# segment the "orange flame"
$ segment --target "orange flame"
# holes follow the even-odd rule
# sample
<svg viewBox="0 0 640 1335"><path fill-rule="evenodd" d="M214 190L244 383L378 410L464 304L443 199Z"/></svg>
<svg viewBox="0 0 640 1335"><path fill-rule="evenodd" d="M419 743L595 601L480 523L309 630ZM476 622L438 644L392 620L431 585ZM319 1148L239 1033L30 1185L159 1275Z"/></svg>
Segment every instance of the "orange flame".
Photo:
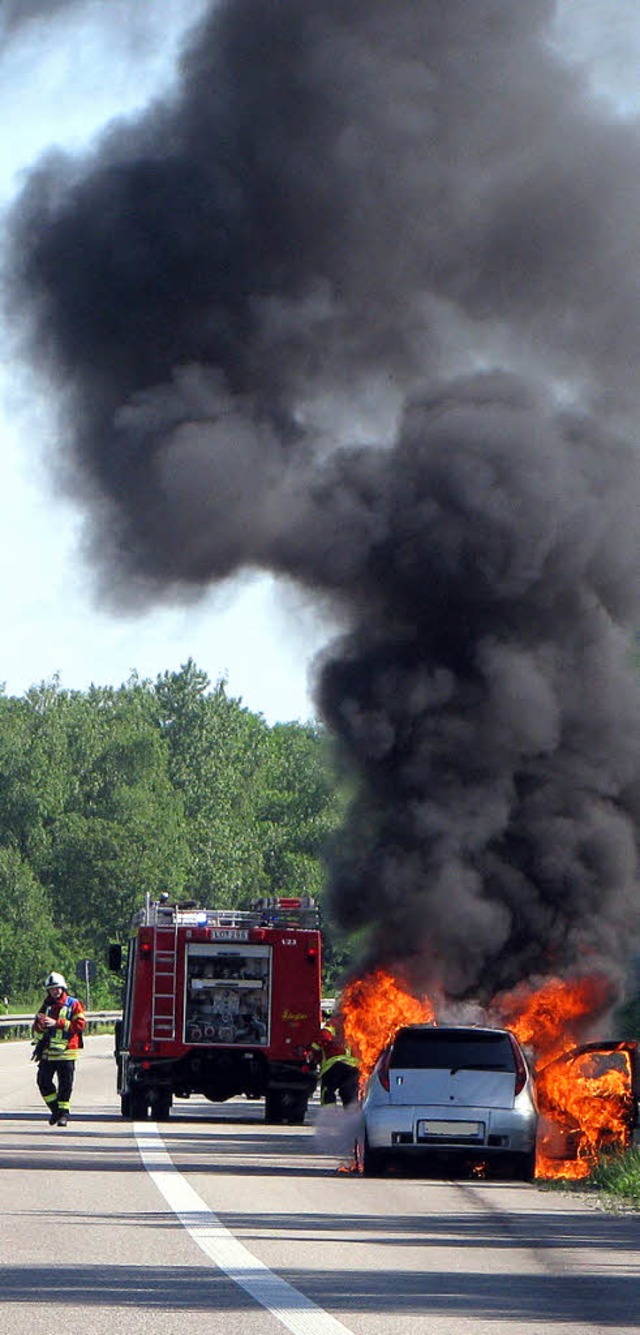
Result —
<svg viewBox="0 0 640 1335"><path fill-rule="evenodd" d="M613 1051L606 1045L572 1058L567 1056L586 1031L610 1007L613 999L610 982L602 977L593 976L572 980L550 979L535 991L525 985L497 998L492 1009L523 1045L533 1051L536 1088L541 1116L536 1161L536 1176L543 1178L581 1178L588 1175L603 1148L628 1148L633 1106L631 1061L628 1044L616 1045Z"/></svg>
<svg viewBox="0 0 640 1335"><path fill-rule="evenodd" d="M564 1063L553 1063L537 1071L536 1084L542 1120L537 1153L538 1172L541 1177L586 1177L602 1152L612 1148L623 1151L631 1145L633 1110L633 1077L629 1044L622 1043L611 1047L604 1045L582 1052ZM561 1149L571 1144L575 1158L558 1157L558 1141Z"/></svg>
<svg viewBox="0 0 640 1335"><path fill-rule="evenodd" d="M552 977L536 989L524 984L510 992L499 995L491 1007L503 1025L512 1030L522 1045L534 1049L537 1063L547 1063L576 1045L588 1025L593 1023L612 1003L611 985L608 980L598 976L586 976L573 981Z"/></svg>
<svg viewBox="0 0 640 1335"><path fill-rule="evenodd" d="M345 1040L359 1061L361 1086L366 1081L381 1051L393 1037L398 1028L405 1024L433 1022L435 1017L434 1007L427 997L419 1000L404 990L391 975L381 969L360 979L353 981L345 987L340 1003L340 1009L343 1019Z"/></svg>

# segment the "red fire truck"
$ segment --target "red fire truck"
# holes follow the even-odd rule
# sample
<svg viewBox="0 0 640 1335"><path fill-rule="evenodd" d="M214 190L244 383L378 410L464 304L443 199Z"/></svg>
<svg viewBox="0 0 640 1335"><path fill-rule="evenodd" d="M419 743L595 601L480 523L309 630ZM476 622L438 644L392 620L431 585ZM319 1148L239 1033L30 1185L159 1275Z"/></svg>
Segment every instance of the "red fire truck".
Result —
<svg viewBox="0 0 640 1335"><path fill-rule="evenodd" d="M151 902L134 915L124 977L123 1016L116 1029L117 1086L125 1119L168 1118L174 1097L185 1098L197 1093L217 1102L239 1095L265 1099L265 1121L302 1124L317 1079L310 1048L319 1035L321 1003L321 943L318 911L313 900L288 898L258 900L250 910L208 909L189 903L171 903L167 895ZM110 968L122 970L123 954L121 946L110 947Z"/></svg>

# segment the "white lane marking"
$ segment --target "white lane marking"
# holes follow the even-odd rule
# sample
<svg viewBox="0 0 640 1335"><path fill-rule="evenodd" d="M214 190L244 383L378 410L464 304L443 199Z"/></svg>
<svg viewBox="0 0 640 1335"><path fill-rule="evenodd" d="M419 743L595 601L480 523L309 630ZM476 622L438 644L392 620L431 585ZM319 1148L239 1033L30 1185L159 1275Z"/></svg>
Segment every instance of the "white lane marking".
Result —
<svg viewBox="0 0 640 1335"><path fill-rule="evenodd" d="M191 1186L175 1166L154 1122L135 1122L133 1130L143 1164L158 1189L195 1242L216 1265L295 1335L353 1335L345 1326L272 1271L243 1245L218 1218Z"/></svg>

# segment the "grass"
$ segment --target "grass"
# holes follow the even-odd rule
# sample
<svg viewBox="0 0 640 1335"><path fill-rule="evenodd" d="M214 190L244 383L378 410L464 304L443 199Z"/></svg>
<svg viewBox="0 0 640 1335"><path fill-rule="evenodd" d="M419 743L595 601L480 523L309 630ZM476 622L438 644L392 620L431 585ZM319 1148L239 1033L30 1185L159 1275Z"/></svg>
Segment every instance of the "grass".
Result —
<svg viewBox="0 0 640 1335"><path fill-rule="evenodd" d="M611 1206L623 1204L640 1209L640 1146L619 1154L602 1156L584 1184L595 1188L604 1193Z"/></svg>
<svg viewBox="0 0 640 1335"><path fill-rule="evenodd" d="M571 1193L580 1195L586 1193L599 1196L601 1207L609 1210L624 1209L640 1210L640 1146L626 1151L604 1153L587 1177L571 1178L535 1179L539 1190Z"/></svg>

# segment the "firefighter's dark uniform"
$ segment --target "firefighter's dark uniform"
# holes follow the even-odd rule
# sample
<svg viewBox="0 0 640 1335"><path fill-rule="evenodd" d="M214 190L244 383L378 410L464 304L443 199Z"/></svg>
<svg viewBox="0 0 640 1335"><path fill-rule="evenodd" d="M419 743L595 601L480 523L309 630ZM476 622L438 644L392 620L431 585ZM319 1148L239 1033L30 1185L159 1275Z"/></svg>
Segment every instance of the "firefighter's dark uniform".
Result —
<svg viewBox="0 0 640 1335"><path fill-rule="evenodd" d="M358 1095L359 1075L358 1062L346 1045L340 1041L334 1024L326 1022L322 1026L319 1041L312 1046L320 1057L320 1100L322 1105L336 1104L338 1096L345 1108L357 1102Z"/></svg>
<svg viewBox="0 0 640 1335"><path fill-rule="evenodd" d="M37 1086L50 1112L50 1124L65 1126L68 1120L75 1070L75 1063L83 1043L82 1035L86 1025L86 1019L83 1004L63 990L56 999L47 994L35 1017L33 1026L37 1041L34 1056L38 1063ZM55 1027L43 1028L40 1017L46 1015L55 1020Z"/></svg>

